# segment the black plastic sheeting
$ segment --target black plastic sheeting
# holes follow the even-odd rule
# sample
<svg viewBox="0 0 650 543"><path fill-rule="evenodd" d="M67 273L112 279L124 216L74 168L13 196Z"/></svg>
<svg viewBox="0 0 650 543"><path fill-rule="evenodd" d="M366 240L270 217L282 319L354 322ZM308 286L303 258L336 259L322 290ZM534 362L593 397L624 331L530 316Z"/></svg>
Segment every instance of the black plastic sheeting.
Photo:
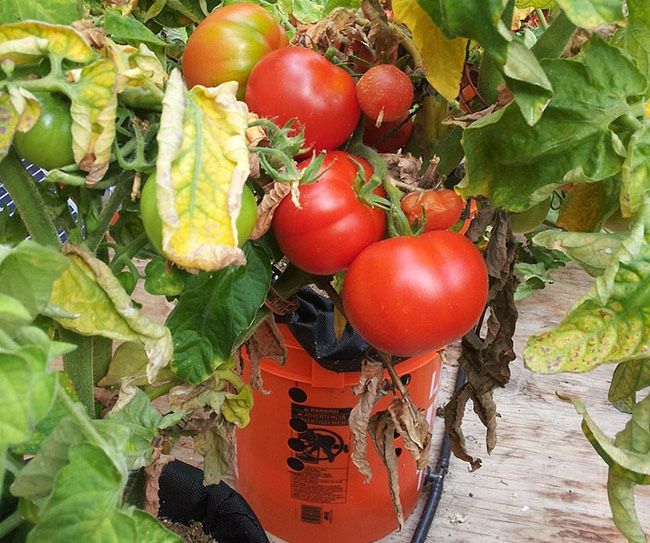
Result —
<svg viewBox="0 0 650 543"><path fill-rule="evenodd" d="M307 287L300 290L297 295L300 304L297 310L285 317L279 318L278 322L285 322L296 339L309 355L317 362L326 369L337 372L349 372L360 371L361 362L370 346L347 323L341 338L337 340L334 325L334 304L330 299L319 294L311 288Z"/></svg>
<svg viewBox="0 0 650 543"><path fill-rule="evenodd" d="M183 524L188 525L195 521L203 524L204 532L211 535L218 543L269 543L269 540L256 515L242 496L224 482L214 485L203 486L203 471L181 461L176 460L164 466L160 479L160 488L159 492L160 504L159 517Z"/></svg>

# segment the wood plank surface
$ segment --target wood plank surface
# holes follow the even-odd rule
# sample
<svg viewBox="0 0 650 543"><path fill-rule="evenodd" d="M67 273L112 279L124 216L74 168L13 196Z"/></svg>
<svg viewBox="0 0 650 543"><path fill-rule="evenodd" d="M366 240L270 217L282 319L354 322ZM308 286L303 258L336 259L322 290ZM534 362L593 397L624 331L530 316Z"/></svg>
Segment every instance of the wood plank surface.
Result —
<svg viewBox="0 0 650 543"><path fill-rule="evenodd" d="M581 419L571 404L557 399L556 392L580 397L599 426L611 437L624 426L627 418L608 405L607 392L613 367L601 367L588 374L567 374L548 376L534 374L524 367L521 355L528 337L558 323L568 309L588 288L592 280L575 265L554 272L555 283L521 302L515 345L518 358L511 364L512 378L508 386L495 392L495 398L501 418L498 423L498 445L489 457L485 451L484 430L472 413L468 413L464 427L471 454L483 458L483 466L475 472L469 472L466 464L452 457L441 501L426 541L460 543L531 543L555 541L566 543L625 543L625 539L614 527L606 493L607 467L587 441L580 428ZM380 543L409 543L430 489L426 485L419 504L404 528L381 539ZM455 383L457 346L452 346L447 352L448 364L444 366L438 405L443 405L451 395ZM643 527L650 534L650 487L640 487L637 492L637 507ZM436 418L429 465L435 467L442 438L443 421ZM202 460L191 451L191 444L187 440L173 451L178 458L199 466ZM283 543L281 539L269 534L272 543ZM166 308L149 308L153 314Z"/></svg>

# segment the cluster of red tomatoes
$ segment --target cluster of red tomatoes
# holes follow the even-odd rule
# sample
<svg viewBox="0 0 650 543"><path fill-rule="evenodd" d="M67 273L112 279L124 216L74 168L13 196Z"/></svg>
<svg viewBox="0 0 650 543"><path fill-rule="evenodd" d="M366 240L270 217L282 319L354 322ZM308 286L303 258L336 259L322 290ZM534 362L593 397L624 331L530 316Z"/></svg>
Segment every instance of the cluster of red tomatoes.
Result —
<svg viewBox="0 0 650 543"><path fill-rule="evenodd" d="M424 233L418 235L386 238L386 211L360 201L354 188L362 171L367 183L373 172L369 162L338 148L348 140L365 113L364 143L371 145L397 126L408 140L410 133L409 111L413 100L413 87L408 76L394 65L376 65L365 72L356 82L348 72L311 49L289 45L285 31L266 10L255 4L238 3L216 10L198 26L188 41L183 59L183 73L189 87L198 84L213 86L228 80L238 80L242 97L251 111L282 126L295 118L304 131L305 143L317 151L327 151L318 180L300 187L299 207L288 197L281 201L273 217L273 231L284 254L295 266L316 275L331 275L345 272L342 295L347 318L352 326L371 346L396 356L412 356L438 349L466 334L479 319L487 299L488 281L485 263L478 249L462 235L448 230L460 217L465 204L451 189L410 193L401 200L401 208L408 221ZM305 159L298 166L303 170L311 159Z"/></svg>

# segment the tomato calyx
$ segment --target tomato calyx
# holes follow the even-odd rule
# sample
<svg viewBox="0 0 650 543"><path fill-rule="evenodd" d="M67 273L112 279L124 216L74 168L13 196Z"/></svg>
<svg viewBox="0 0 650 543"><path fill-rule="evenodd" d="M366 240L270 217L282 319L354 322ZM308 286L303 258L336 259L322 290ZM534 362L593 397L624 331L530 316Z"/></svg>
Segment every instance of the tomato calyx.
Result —
<svg viewBox="0 0 650 543"><path fill-rule="evenodd" d="M312 152L312 159L307 167L299 171L293 157L306 154L310 149L303 148L304 138L302 131L296 134L292 126L296 119L289 120L283 127L279 127L268 119L259 119L250 123L249 127L263 127L269 140L269 146L257 146L249 147L249 151L255 153L264 171L274 180L279 182L305 184L314 182L319 176L319 172L325 157L324 153Z"/></svg>

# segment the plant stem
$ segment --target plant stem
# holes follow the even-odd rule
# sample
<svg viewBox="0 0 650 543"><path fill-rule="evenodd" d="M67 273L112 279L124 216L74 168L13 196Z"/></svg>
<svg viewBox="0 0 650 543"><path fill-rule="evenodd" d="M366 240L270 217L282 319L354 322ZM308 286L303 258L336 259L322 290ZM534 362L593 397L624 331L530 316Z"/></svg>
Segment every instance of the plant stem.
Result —
<svg viewBox="0 0 650 543"><path fill-rule="evenodd" d="M95 418L94 387L95 383L93 373L93 337L89 336L83 336L74 332L61 328L60 331L61 340L65 342L77 345L77 349L63 356L63 361L64 369L70 378L80 401L86 408L91 417Z"/></svg>
<svg viewBox="0 0 650 543"><path fill-rule="evenodd" d="M4 536L10 533L23 523L24 521L19 512L15 510L12 514L0 522L0 539L4 538Z"/></svg>
<svg viewBox="0 0 650 543"><path fill-rule="evenodd" d="M97 227L89 234L86 243L87 248L94 254L97 250L102 240L103 240L110 225L111 220L125 199L130 194L131 186L126 179L120 182L116 185L109 198L98 217Z"/></svg>
<svg viewBox="0 0 650 543"><path fill-rule="evenodd" d="M63 388L64 387L59 387L59 392L58 396L66 410L68 414L73 420L86 438L93 443L105 450L110 450L110 446L99 433L93 425L91 419L84 415L82 410L78 409L76 404Z"/></svg>
<svg viewBox="0 0 650 543"><path fill-rule="evenodd" d="M542 28L545 32L549 27L549 26L542 9L536 7L535 12Z"/></svg>
<svg viewBox="0 0 650 543"><path fill-rule="evenodd" d="M45 246L59 248L61 244L56 227L49 214L49 210L38 189L36 181L25 168L15 150L10 149L7 155L0 164L0 176L2 182L14 201L16 208L26 227L33 241Z"/></svg>
<svg viewBox="0 0 650 543"><path fill-rule="evenodd" d="M314 281L315 285L324 290L338 311L345 317L345 312L340 294L338 292L334 287L331 282L331 278L324 276L317 276Z"/></svg>
<svg viewBox="0 0 650 543"><path fill-rule="evenodd" d="M128 245L120 250L117 250L109 266L109 267L113 274L116 274L120 272L126 264L124 262L129 261L135 256L135 254L147 245L148 239L146 233L143 232Z"/></svg>

